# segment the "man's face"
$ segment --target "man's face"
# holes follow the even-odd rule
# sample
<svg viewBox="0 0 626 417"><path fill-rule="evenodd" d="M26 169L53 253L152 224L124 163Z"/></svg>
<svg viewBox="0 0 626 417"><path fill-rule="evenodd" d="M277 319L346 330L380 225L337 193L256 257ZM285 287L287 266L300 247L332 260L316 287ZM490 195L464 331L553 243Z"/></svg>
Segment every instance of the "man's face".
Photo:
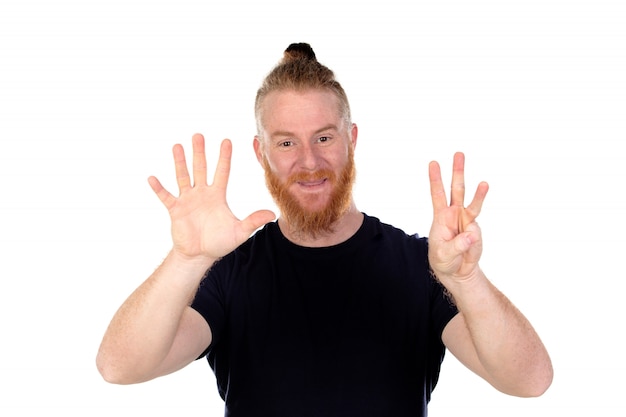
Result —
<svg viewBox="0 0 626 417"><path fill-rule="evenodd" d="M293 230L313 236L321 232L331 232L333 223L347 210L352 202L352 187L355 177L353 151L356 143L357 129L355 125L348 127L341 116L338 99L329 91L308 90L304 92L286 91L272 92L264 99L262 111L262 138L255 138L254 146L257 157L264 169L268 188L283 215Z"/></svg>

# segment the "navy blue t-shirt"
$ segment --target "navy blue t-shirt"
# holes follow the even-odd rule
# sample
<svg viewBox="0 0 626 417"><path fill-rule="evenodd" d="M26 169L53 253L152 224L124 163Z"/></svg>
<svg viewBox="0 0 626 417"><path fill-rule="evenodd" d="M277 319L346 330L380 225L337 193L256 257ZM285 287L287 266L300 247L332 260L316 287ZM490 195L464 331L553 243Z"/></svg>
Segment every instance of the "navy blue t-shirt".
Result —
<svg viewBox="0 0 626 417"><path fill-rule="evenodd" d="M276 222L269 223L238 248L215 264L202 282L192 306L206 319L212 331L213 341L205 353L216 376L219 393L225 401L225 417L384 416L425 416L430 395L437 382L445 350L440 337L443 329L457 311L445 295L442 286L431 276L427 258L427 239L409 235L366 214L363 224L354 236L339 245L322 248L308 248L293 244L282 235Z"/></svg>

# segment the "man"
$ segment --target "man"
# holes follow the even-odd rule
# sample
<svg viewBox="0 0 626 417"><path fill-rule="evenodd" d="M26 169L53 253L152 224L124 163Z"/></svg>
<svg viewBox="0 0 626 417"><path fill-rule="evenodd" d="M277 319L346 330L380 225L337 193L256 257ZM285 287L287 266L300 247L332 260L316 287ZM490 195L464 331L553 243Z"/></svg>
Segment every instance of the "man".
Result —
<svg viewBox="0 0 626 417"><path fill-rule="evenodd" d="M239 221L229 209L225 197L230 170L231 142L223 140L213 183L208 186L203 136L193 136L193 183L180 144L173 148L179 197L173 196L152 176L148 183L171 214L173 247L161 266L126 300L114 317L105 334L97 358L98 369L107 381L121 384L138 383L176 371L200 357L206 356L216 375L227 416L424 416L446 348L471 370L503 392L518 396L540 396L551 384L552 368L549 356L529 322L489 281L478 265L482 250L481 232L476 222L489 186L481 182L469 206L464 206L464 155L454 155L451 195L448 204L437 162L430 163L429 170L434 217L428 240L409 235L357 210L351 191L355 175L353 154L357 141L357 126L352 123L347 96L329 68L320 64L308 44L292 44L258 91L255 108L258 130L253 149L265 172L267 185L281 212L276 223L274 213L262 209Z"/></svg>

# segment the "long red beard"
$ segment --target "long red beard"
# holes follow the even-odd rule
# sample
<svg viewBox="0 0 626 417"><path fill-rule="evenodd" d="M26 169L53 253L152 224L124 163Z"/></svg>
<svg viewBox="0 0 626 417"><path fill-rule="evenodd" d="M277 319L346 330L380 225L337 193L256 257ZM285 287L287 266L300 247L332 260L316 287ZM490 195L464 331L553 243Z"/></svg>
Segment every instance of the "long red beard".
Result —
<svg viewBox="0 0 626 417"><path fill-rule="evenodd" d="M265 177L267 186L282 215L287 221L291 231L306 236L315 237L320 234L332 232L334 223L349 209L352 199L352 190L356 175L353 153L351 148L348 157L348 161L339 176L329 170L320 170L313 173L299 173L291 175L285 183L281 183L280 179L272 172L266 160L264 160ZM307 200L302 203L289 191L289 187L297 181L314 181L326 177L333 187L329 200L323 208L316 210L306 207ZM310 196L311 199L321 198L318 196Z"/></svg>

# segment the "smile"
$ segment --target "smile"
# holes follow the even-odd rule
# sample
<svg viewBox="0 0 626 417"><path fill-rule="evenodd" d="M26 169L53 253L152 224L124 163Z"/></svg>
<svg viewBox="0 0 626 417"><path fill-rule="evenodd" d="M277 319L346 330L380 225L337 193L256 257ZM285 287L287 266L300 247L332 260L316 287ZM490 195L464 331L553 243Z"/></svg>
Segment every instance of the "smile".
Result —
<svg viewBox="0 0 626 417"><path fill-rule="evenodd" d="M328 178L323 178L318 180L312 181L298 181L297 184L304 187L311 188L320 186L326 183L327 179Z"/></svg>

